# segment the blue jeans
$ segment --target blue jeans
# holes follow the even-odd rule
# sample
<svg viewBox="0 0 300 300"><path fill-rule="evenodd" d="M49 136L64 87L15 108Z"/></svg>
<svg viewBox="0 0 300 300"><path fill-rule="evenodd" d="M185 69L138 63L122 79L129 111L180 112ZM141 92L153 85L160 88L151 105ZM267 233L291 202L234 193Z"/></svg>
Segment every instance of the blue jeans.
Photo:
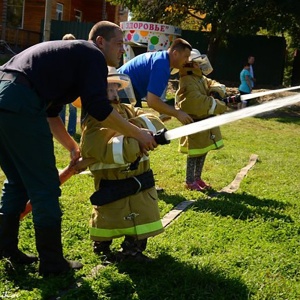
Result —
<svg viewBox="0 0 300 300"><path fill-rule="evenodd" d="M67 104L69 107L69 119L67 129L68 133L72 136L76 133L77 115L77 108L75 107L71 104ZM64 105L60 113L60 116L64 124L65 124L66 109L66 105Z"/></svg>

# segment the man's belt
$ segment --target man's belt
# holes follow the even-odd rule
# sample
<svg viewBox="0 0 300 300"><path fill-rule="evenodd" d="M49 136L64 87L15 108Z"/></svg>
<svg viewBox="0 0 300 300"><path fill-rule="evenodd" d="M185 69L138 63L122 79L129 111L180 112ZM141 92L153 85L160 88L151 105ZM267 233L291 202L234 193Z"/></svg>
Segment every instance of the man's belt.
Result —
<svg viewBox="0 0 300 300"><path fill-rule="evenodd" d="M125 179L117 180L101 180L100 183L99 190L93 193L93 194L90 198L92 204L94 205L101 206L118 200L138 193L144 190L155 186L155 182L152 170L150 170L140 175Z"/></svg>
<svg viewBox="0 0 300 300"><path fill-rule="evenodd" d="M9 81L24 85L25 86L29 88L32 88L32 85L26 76L26 75L23 74L19 72L13 71L0 71L0 81Z"/></svg>

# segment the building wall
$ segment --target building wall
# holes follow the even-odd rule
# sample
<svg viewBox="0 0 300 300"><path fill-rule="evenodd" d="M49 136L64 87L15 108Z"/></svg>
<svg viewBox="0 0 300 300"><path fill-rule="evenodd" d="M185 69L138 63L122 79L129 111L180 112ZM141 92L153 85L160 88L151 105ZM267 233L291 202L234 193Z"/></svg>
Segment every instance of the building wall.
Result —
<svg viewBox="0 0 300 300"><path fill-rule="evenodd" d="M0 3L0 12L3 12L3 0L1 0ZM2 25L2 17L3 17L1 13L0 16L0 21Z"/></svg>
<svg viewBox="0 0 300 300"><path fill-rule="evenodd" d="M25 0L23 28L19 29L6 27L2 36L2 14L0 14L0 31L2 38L13 46L21 47L27 47L41 41L42 32L41 28L45 15L45 6L46 0ZM63 4L64 8L62 21L76 21L75 14L75 10L78 10L82 12L82 22L93 23L103 20L107 20L119 24L119 13L118 15L119 8L103 0L62 0L56 1L52 0L51 20L56 20L56 7L57 3ZM3 0L0 0L0 11L3 12Z"/></svg>
<svg viewBox="0 0 300 300"><path fill-rule="evenodd" d="M95 23L102 20L108 20L112 22L116 22L115 17L115 11L118 9L117 6L111 5L111 4L101 0L90 0L88 1L88 5L86 5L87 1L81 0L73 0L72 2L70 16L69 21L75 21L75 10L78 10L82 12L82 22L93 22Z"/></svg>
<svg viewBox="0 0 300 300"><path fill-rule="evenodd" d="M40 32L40 28L43 17L44 19L45 11L45 1L43 0L33 1L35 0L26 0L25 3L24 15L23 28L25 30Z"/></svg>

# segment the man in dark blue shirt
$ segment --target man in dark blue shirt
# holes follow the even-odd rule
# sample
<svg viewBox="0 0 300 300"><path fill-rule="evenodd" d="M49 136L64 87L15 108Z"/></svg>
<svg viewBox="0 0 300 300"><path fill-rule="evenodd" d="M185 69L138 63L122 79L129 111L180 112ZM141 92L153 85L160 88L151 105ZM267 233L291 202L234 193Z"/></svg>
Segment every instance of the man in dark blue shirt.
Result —
<svg viewBox="0 0 300 300"><path fill-rule="evenodd" d="M148 131L142 131L122 118L111 106L107 98L107 65L117 66L123 53L123 35L119 26L111 22L103 21L96 24L91 30L88 41L79 40L69 41L53 41L37 44L16 55L5 64L0 67L0 165L7 178L4 185L0 206L0 258L7 258L16 263L29 264L37 260L37 257L26 255L18 249L18 235L20 214L24 209L28 199L31 201L36 240L36 247L40 258L39 273L44 276L63 273L71 269L77 269L83 267L80 263L66 260L63 256L61 240L61 218L62 214L58 200L61 193L59 178L55 163L54 150L52 135L70 152L72 165L80 158L80 150L78 145L67 132L64 125L59 116L59 112L64 104L70 103L80 96L83 109L89 114L98 120L106 127L111 128L127 136L135 137L138 141L142 152L153 150L157 145L154 139Z"/></svg>

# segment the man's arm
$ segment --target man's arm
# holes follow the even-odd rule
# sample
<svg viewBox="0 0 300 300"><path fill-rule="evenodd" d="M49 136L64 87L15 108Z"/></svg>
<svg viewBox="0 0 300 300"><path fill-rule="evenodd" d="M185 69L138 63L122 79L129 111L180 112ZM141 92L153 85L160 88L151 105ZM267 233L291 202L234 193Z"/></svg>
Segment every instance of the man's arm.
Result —
<svg viewBox="0 0 300 300"><path fill-rule="evenodd" d="M71 165L77 161L80 157L80 152L79 147L75 140L69 135L66 129L64 124L59 116L55 117L51 117L47 118L50 128L51 131L55 139L67 149L70 153L71 161Z"/></svg>
<svg viewBox="0 0 300 300"><path fill-rule="evenodd" d="M169 105L162 101L159 97L154 94L148 91L146 99L149 107L162 114L164 114L172 116L176 118L183 124L188 124L192 122L193 122L193 120L188 114L181 110Z"/></svg>

